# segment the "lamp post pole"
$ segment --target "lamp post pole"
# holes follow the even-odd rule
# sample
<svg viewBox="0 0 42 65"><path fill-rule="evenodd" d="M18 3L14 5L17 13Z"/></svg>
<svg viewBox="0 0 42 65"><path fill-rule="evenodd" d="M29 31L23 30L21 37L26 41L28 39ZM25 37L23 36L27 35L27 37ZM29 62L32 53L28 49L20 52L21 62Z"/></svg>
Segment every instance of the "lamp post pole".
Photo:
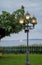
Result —
<svg viewBox="0 0 42 65"><path fill-rule="evenodd" d="M28 28L24 31L27 33L27 43L26 54L26 65L30 65L29 56L28 44L29 42L29 27L27 22L26 28Z"/></svg>

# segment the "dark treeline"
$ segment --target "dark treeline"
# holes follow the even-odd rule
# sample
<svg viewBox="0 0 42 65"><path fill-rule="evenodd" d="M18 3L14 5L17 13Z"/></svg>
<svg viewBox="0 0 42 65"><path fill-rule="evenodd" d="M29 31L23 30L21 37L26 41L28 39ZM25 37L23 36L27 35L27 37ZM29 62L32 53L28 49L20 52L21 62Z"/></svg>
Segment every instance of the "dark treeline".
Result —
<svg viewBox="0 0 42 65"><path fill-rule="evenodd" d="M22 53L26 53L26 48L28 47L25 46L15 46L13 47L0 47L0 53L7 54L11 53L16 54ZM29 53L33 53L36 54L34 53L38 54L42 54L42 46L29 46L29 48L28 46Z"/></svg>

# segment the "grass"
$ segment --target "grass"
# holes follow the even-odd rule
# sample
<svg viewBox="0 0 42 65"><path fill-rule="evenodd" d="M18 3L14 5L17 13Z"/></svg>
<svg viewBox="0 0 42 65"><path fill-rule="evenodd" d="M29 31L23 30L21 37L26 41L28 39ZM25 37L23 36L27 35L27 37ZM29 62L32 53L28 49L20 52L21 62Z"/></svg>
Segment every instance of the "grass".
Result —
<svg viewBox="0 0 42 65"><path fill-rule="evenodd" d="M4 54L0 59L0 65L25 65L26 63L26 55L24 54ZM42 65L42 54L31 54L29 55L30 59L30 65Z"/></svg>

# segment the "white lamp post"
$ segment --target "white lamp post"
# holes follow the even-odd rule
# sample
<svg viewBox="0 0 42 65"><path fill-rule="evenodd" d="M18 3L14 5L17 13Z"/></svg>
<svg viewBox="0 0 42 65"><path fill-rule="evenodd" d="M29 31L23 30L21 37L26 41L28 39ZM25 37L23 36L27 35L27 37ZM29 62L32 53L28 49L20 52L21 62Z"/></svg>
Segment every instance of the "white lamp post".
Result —
<svg viewBox="0 0 42 65"><path fill-rule="evenodd" d="M30 14L28 13L27 12L25 16L26 20L25 28L25 32L27 32L27 45L26 56L26 65L30 65L29 56L28 45L29 37L28 39L29 34L29 30L34 28L34 27L37 22L36 18L34 17L31 18L31 22L29 21L30 17ZM21 25L22 24L23 25L25 19L21 17L19 21ZM31 24L33 25L28 25Z"/></svg>

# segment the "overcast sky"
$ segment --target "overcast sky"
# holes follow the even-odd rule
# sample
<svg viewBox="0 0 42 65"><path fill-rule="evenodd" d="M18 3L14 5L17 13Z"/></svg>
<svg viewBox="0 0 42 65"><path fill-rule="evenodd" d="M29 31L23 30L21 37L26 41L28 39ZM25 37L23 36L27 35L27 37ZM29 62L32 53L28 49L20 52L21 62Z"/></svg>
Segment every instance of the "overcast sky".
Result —
<svg viewBox="0 0 42 65"><path fill-rule="evenodd" d="M11 13L16 10L20 8L22 4L25 8L25 12L29 11L28 12L32 15L30 16L35 16L37 18L37 22L38 22L36 26L35 25L35 29L30 31L29 36L30 39L42 39L42 0L0 0L0 12L1 14L3 10L6 11L10 12ZM6 37L1 40L11 40L9 39L13 40L24 39L26 39L26 33L23 32L25 31L22 31L17 34L11 34L11 36L10 37Z"/></svg>

